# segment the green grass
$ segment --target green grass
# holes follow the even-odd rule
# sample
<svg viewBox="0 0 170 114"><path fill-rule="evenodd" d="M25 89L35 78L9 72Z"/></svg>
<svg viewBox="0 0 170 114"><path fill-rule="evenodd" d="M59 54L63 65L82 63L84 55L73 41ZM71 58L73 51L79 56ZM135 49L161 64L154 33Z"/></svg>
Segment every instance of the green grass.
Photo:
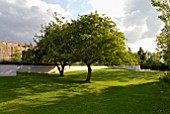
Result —
<svg viewBox="0 0 170 114"><path fill-rule="evenodd" d="M83 83L86 77L87 71L80 71L66 72L64 77L59 77L54 75L42 74L24 73L20 73L15 77L0 77L0 114L170 114L170 84L161 82L160 83L158 79L160 72L155 71L145 72L138 72L119 69L104 69L100 70L94 70L92 76L92 83Z"/></svg>

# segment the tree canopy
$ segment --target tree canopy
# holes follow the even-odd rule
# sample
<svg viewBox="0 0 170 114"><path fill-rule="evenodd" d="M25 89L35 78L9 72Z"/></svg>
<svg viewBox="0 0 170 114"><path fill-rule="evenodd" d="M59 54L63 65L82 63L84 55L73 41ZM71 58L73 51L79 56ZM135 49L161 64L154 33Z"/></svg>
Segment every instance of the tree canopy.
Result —
<svg viewBox="0 0 170 114"><path fill-rule="evenodd" d="M65 66L71 64L74 59L72 57L71 50L70 46L72 46L70 43L70 36L68 36L67 32L69 24L65 19L64 17L60 18L58 18L56 12L54 17L55 19L55 21L50 22L48 25L44 26L42 26L41 33L43 34L39 35L36 35L35 41L37 45L32 49L30 49L23 55L28 56L30 56L30 59L27 58L26 61L30 61L34 64L51 64L56 65L60 74L60 76L63 76L64 74L64 70Z"/></svg>
<svg viewBox="0 0 170 114"><path fill-rule="evenodd" d="M91 13L86 15L79 16L77 20L71 20L71 22L64 21L64 18L58 18L56 14L55 17L55 21L51 22L46 26L43 26L41 31L42 35L36 37L38 38L37 45L32 52L36 53L35 52L39 54L38 58L41 63L51 63L56 65L57 66L61 76L63 76L65 66L70 64L74 62L82 62L86 64L88 69L88 75L86 79L86 82L90 82L91 75L92 69L91 70L91 65L97 62L97 63L105 65L112 65L116 64L119 65L128 64L132 65L136 62L134 57L127 51L126 46L124 42L126 39L122 32L119 31L116 27L116 23L111 20L112 19L104 15L101 15L96 12L95 13Z"/></svg>
<svg viewBox="0 0 170 114"><path fill-rule="evenodd" d="M157 45L160 56L164 61L166 64L170 66L170 4L169 0L151 0L153 6L156 7L158 12L160 12L160 14L159 19L163 21L164 23L164 28L163 28L161 33L157 36Z"/></svg>
<svg viewBox="0 0 170 114"><path fill-rule="evenodd" d="M74 47L73 52L74 57L76 57L76 60L84 62L87 66L88 70L88 75L86 79L87 82L90 82L91 72L92 71L91 66L93 63L97 62L109 65L117 64L122 65L120 64L130 63L133 61L129 59L131 57L127 50L126 49L125 42L124 44L125 37L122 32L121 32L116 28L116 24L111 20L111 18L104 16L106 15L101 15L96 12L95 13L91 13L87 15L83 15L78 18L77 20L73 20L71 26L70 33L71 31L72 40L74 43L72 47ZM129 56L129 58L125 58L127 57L125 56Z"/></svg>

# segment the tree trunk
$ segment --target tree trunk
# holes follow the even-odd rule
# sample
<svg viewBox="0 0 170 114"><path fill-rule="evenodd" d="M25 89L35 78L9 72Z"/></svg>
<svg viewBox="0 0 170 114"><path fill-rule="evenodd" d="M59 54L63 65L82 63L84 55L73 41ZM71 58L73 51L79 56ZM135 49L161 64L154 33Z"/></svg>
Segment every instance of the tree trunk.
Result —
<svg viewBox="0 0 170 114"><path fill-rule="evenodd" d="M86 77L86 82L88 82L89 84L91 77L91 71L92 73L91 65L89 64L87 64L88 72L87 79Z"/></svg>
<svg viewBox="0 0 170 114"><path fill-rule="evenodd" d="M58 70L61 77L65 76L64 75L64 69L65 65L62 65L61 68L58 64L57 66Z"/></svg>
<svg viewBox="0 0 170 114"><path fill-rule="evenodd" d="M65 64L61 66L60 76L64 77L62 76L64 76L64 72Z"/></svg>
<svg viewBox="0 0 170 114"><path fill-rule="evenodd" d="M65 76L64 75L64 70L62 68L59 72L61 77Z"/></svg>

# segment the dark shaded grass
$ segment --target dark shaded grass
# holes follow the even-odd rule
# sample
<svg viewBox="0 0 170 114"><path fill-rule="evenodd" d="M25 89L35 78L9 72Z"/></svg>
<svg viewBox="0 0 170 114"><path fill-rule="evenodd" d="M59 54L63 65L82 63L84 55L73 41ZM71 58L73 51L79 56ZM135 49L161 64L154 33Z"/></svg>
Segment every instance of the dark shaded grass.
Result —
<svg viewBox="0 0 170 114"><path fill-rule="evenodd" d="M101 70L93 70L92 83L84 83L86 76L86 71L67 72L65 77L58 77L58 75L39 74L29 73L18 73L18 77L0 77L0 114L170 114L170 84L157 81L160 73L161 72L138 72L119 69L103 69Z"/></svg>

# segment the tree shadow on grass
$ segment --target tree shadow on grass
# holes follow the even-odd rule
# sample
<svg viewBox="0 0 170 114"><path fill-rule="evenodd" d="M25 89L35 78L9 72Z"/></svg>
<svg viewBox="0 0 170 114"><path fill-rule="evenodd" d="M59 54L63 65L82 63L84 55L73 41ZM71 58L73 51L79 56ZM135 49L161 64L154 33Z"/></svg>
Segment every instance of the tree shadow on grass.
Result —
<svg viewBox="0 0 170 114"><path fill-rule="evenodd" d="M97 81L105 81L116 80L120 82L127 82L133 79L143 79L148 80L155 79L155 77L158 77L160 73L161 72L156 71L150 72L146 72L136 71L130 70L120 69L107 69L105 70L95 70L92 75L93 75L92 78L92 80ZM114 70L114 72L112 71ZM93 77L94 75L94 79Z"/></svg>
<svg viewBox="0 0 170 114"><path fill-rule="evenodd" d="M23 99L23 103L21 102L16 102L15 104L7 105L2 111L0 108L0 113L3 114L10 114L8 113L17 114L19 113L24 114L169 114L170 112L169 105L170 107L170 90L167 90L170 86L169 84L167 84L160 82L153 82L155 83L150 83L138 85L119 86L111 87L104 89L99 92L95 91L92 92L88 91L80 91L78 90L83 88L75 88L76 90L70 92L71 87L68 87L68 90L64 90L66 91L59 94L52 94L56 90L52 90L51 94L53 95L47 95L45 100L44 100L40 98L35 99L27 98ZM46 93L45 92L41 92L39 96L39 97L43 97L41 95Z"/></svg>
<svg viewBox="0 0 170 114"><path fill-rule="evenodd" d="M18 73L18 76L14 77L6 77L0 78L0 99L1 97L0 102L8 101L9 100L20 97L20 96L25 95L35 94L48 91L65 89L70 88L77 87L75 86L82 85L83 88L84 83L87 73L87 71L81 71L79 72L74 72L66 73L66 76L64 77L59 77L59 75L53 74L46 74L26 73ZM127 82L135 78L150 80L151 78L155 78L154 76L158 74L158 72L139 72L126 70L118 69L103 69L99 70L94 70L93 74L92 75L92 81L95 82L101 81L105 82L110 81ZM135 72L138 76L136 77L134 77Z"/></svg>
<svg viewBox="0 0 170 114"><path fill-rule="evenodd" d="M20 96L29 95L34 95L43 92L51 91L56 90L66 89L77 86L78 85L84 83L82 80L74 80L68 79L64 77L59 77L59 75L53 74L54 75L49 74L45 74L29 73L17 73L19 74L15 77L1 77L0 80L0 102L4 102L9 101L13 99L20 98Z"/></svg>
<svg viewBox="0 0 170 114"><path fill-rule="evenodd" d="M66 77L60 77L57 75L42 74L28 73L19 73L17 77L6 77L0 78L0 113L7 114L11 113L16 114L20 113L21 114L49 114L47 113L54 114L85 114L90 113L95 114L113 114L113 112L118 112L121 108L127 107L123 111L127 111L128 107L127 106L131 106L134 105L136 110L138 105L143 106L139 104L144 100L148 100L148 95L153 96L154 100L162 100L158 103L163 103L164 99L168 99L170 92L164 92L165 96L159 93L163 89L158 87L159 83L154 83L138 85L119 86L111 87L110 86L105 89L97 89L96 87L101 86L94 83L84 83L86 71L82 71L80 72L74 72L66 73ZM112 81L116 80L121 82L125 80L126 81L130 80L133 78L131 73L134 73L134 71L117 70L106 69L104 70L94 70L92 80L96 82L101 81L105 82ZM133 101L133 97L137 101L140 96L140 102ZM143 76L144 72L140 72L137 74ZM157 88L161 90L157 93ZM144 109L150 110L146 106ZM155 101L151 101L151 103L155 103ZM160 107L161 111L164 107ZM132 104L129 104L132 99ZM148 76L147 72L145 76ZM150 104L146 105L149 107ZM151 85L156 85L155 87ZM159 104L156 102L157 106ZM169 104L165 104L166 106ZM130 107L130 111L132 108Z"/></svg>

